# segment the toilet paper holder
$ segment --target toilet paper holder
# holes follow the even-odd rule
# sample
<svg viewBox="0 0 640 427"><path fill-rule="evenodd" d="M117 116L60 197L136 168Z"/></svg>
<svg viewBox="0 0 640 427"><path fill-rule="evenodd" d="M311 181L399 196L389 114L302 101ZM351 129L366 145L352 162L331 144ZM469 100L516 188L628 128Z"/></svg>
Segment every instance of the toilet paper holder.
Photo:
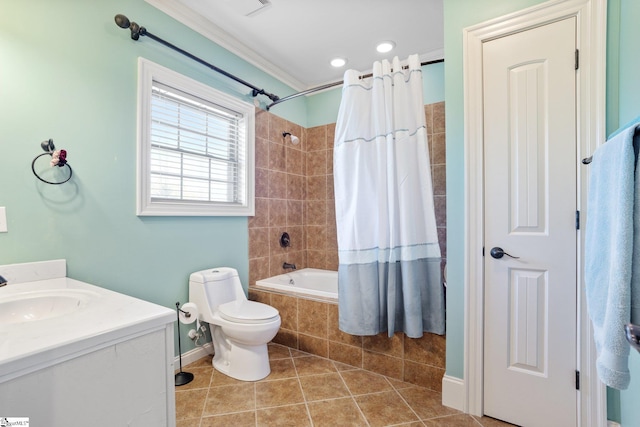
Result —
<svg viewBox="0 0 640 427"><path fill-rule="evenodd" d="M191 313L187 311L182 310L178 305L180 304L178 302L177 304L177 308L179 312L183 313L186 318L190 318L191 317Z"/></svg>

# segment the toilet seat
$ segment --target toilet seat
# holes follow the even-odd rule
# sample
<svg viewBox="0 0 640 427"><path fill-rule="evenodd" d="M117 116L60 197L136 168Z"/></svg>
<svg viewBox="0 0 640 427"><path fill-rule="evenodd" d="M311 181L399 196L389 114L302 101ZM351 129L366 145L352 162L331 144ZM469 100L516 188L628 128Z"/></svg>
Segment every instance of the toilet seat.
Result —
<svg viewBox="0 0 640 427"><path fill-rule="evenodd" d="M242 300L240 301L233 301L219 305L218 310L220 317L230 322L243 323L264 323L272 321L279 316L278 310L268 305L252 301Z"/></svg>

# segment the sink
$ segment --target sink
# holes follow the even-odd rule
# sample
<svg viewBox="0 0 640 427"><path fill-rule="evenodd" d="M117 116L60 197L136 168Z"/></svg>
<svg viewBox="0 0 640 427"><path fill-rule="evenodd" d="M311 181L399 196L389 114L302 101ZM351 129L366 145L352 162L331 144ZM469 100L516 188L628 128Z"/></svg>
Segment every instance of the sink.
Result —
<svg viewBox="0 0 640 427"><path fill-rule="evenodd" d="M66 315L70 313L84 308L95 295L91 292L79 290L58 289L51 291L39 291L19 293L5 298L0 298L0 324L11 324L38 321Z"/></svg>

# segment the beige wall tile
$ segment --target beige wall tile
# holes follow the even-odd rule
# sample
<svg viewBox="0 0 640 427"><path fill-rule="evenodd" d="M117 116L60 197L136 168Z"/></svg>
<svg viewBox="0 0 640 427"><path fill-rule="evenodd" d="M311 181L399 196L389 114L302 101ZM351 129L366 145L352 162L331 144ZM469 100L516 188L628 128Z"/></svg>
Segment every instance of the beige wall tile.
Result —
<svg viewBox="0 0 640 427"><path fill-rule="evenodd" d="M359 368L363 368L363 351L361 347L344 344L336 341L328 341L329 353L329 359L345 364Z"/></svg>
<svg viewBox="0 0 640 427"><path fill-rule="evenodd" d="M395 333L392 337L388 337L387 331L374 336L367 336L363 337L363 349L375 352L390 355L395 357L402 358L404 352L403 343L405 338L403 333Z"/></svg>
<svg viewBox="0 0 640 427"><path fill-rule="evenodd" d="M335 215L333 175L333 147L335 135L335 123L306 129L258 108L256 116L256 215L248 220L249 229L265 229L249 235L249 278L252 285L259 279L283 273L282 262L295 263L298 268L310 267L338 270L337 234ZM444 361L443 338L431 347L426 343L404 340L405 344L400 350L385 338L373 337L366 338L369 351L363 352L363 338L346 334L338 330L337 305L328 305L326 341L327 354L334 360L360 367L364 358L367 364L381 371L388 371L397 375L405 369L402 357L418 364L428 360L426 364L437 367ZM424 111L429 139L437 226L442 255L446 260L446 156L444 103L425 105ZM299 348L297 308L295 322L283 326L274 341L295 349ZM292 246L287 249L279 248L278 239L283 230L292 235ZM283 140L282 134L285 130L301 138L301 144L294 146ZM310 339L303 344L312 348L317 331L302 333Z"/></svg>
<svg viewBox="0 0 640 427"><path fill-rule="evenodd" d="M256 109L255 126L255 133L256 137L267 140L269 139L269 121L271 114L268 112L258 108Z"/></svg>
<svg viewBox="0 0 640 427"><path fill-rule="evenodd" d="M434 195L446 195L446 165L433 165L432 168L433 187L433 191Z"/></svg>
<svg viewBox="0 0 640 427"><path fill-rule="evenodd" d="M370 351L364 350L363 357L363 369L378 373L392 378L403 379L403 359L379 353L375 353Z"/></svg>
<svg viewBox="0 0 640 427"><path fill-rule="evenodd" d="M269 257L269 241L268 228L250 228L249 231L249 259L254 258Z"/></svg>
<svg viewBox="0 0 640 427"><path fill-rule="evenodd" d="M290 145L286 145L286 172L291 174L302 175L303 173L303 164L304 154L301 150Z"/></svg>
<svg viewBox="0 0 640 427"><path fill-rule="evenodd" d="M272 341L278 344L284 345L291 348L296 349L298 348L298 335L296 331L285 329L281 327L278 332Z"/></svg>
<svg viewBox="0 0 640 427"><path fill-rule="evenodd" d="M432 390L440 392L442 391L442 381L445 371L443 368L439 368L428 365L413 362L409 361L405 361L404 372L404 381L425 387Z"/></svg>
<svg viewBox="0 0 640 427"><path fill-rule="evenodd" d="M271 305L279 311L281 318L281 329L288 329L297 332L298 328L298 299L294 297L280 294L272 294L271 301Z"/></svg>
<svg viewBox="0 0 640 427"><path fill-rule="evenodd" d="M284 119L274 114L270 114L269 121L269 140L275 142L283 143L283 139L282 132L290 132L291 124Z"/></svg>
<svg viewBox="0 0 640 427"><path fill-rule="evenodd" d="M306 181L304 177L300 175L291 174L287 174L286 179L287 184L286 197L289 200L303 200L305 197L305 183Z"/></svg>
<svg viewBox="0 0 640 427"><path fill-rule="evenodd" d="M307 165L307 176L323 175L327 175L327 165L326 150L321 151L311 151L306 153Z"/></svg>
<svg viewBox="0 0 640 427"><path fill-rule="evenodd" d="M287 201L283 199L269 199L269 227L285 227L287 224Z"/></svg>
<svg viewBox="0 0 640 427"><path fill-rule="evenodd" d="M327 222L327 213L326 204L327 204L325 200L309 200L305 202L306 212L306 217L305 225L312 225L325 226Z"/></svg>
<svg viewBox="0 0 640 427"><path fill-rule="evenodd" d="M446 338L443 336L429 333L425 333L422 338L417 339L405 337L404 342L404 349L405 359L415 362L429 365L441 368L445 368Z"/></svg>
<svg viewBox="0 0 640 427"><path fill-rule="evenodd" d="M269 148L270 142L266 139L256 137L255 146L255 167L267 169L269 168Z"/></svg>
<svg viewBox="0 0 640 427"><path fill-rule="evenodd" d="M269 187L269 197L273 199L285 199L287 194L287 174L280 172L270 170L268 175L269 179L268 185Z"/></svg>
<svg viewBox="0 0 640 427"><path fill-rule="evenodd" d="M446 153L445 134L443 133L432 134L429 141L431 148L430 156L431 164L446 164Z"/></svg>
<svg viewBox="0 0 640 427"><path fill-rule="evenodd" d="M249 284L250 286L254 285L257 280L264 279L270 277L269 270L269 257L264 257L262 258L253 258L249 260Z"/></svg>
<svg viewBox="0 0 640 427"><path fill-rule="evenodd" d="M328 308L329 304L305 299L298 299L298 332L325 339L327 338L327 330Z"/></svg>
<svg viewBox="0 0 640 427"><path fill-rule="evenodd" d="M269 144L269 170L275 170L285 172L286 170L286 153L285 146L281 143L270 141Z"/></svg>
<svg viewBox="0 0 640 427"><path fill-rule="evenodd" d="M300 200L287 200L287 226L303 226L303 211L304 201Z"/></svg>
<svg viewBox="0 0 640 427"><path fill-rule="evenodd" d="M256 168L255 173L256 177L255 178L255 197L261 197L265 198L269 197L269 173L268 169Z"/></svg>
<svg viewBox="0 0 640 427"><path fill-rule="evenodd" d="M248 299L252 301L260 302L266 304L271 305L271 293L267 292L264 292L256 289L250 288L248 294Z"/></svg>
<svg viewBox="0 0 640 427"><path fill-rule="evenodd" d="M326 198L327 184L326 186L327 178L325 174L320 176L311 176L307 177L307 192L306 194L307 200L325 200Z"/></svg>
<svg viewBox="0 0 640 427"><path fill-rule="evenodd" d="M433 133L444 133L446 129L445 124L445 106L444 102L441 102L433 104Z"/></svg>
<svg viewBox="0 0 640 427"><path fill-rule="evenodd" d="M316 355L322 357L328 358L328 340L326 339L304 334L299 332L298 335L298 344L299 350Z"/></svg>
<svg viewBox="0 0 640 427"><path fill-rule="evenodd" d="M248 222L248 228L264 227L268 227L269 215L269 199L265 198L255 198L255 214L253 217L249 217Z"/></svg>
<svg viewBox="0 0 640 427"><path fill-rule="evenodd" d="M326 149L326 126L320 126L307 129L307 143L308 141L307 150L308 152L322 150Z"/></svg>

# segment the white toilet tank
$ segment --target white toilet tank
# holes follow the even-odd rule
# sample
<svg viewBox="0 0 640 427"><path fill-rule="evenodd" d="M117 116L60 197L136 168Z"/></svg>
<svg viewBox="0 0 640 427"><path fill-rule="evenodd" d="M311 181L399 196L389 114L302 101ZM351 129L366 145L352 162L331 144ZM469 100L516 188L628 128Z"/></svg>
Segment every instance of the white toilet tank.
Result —
<svg viewBox="0 0 640 427"><path fill-rule="evenodd" d="M199 271L191 274L189 282L189 301L195 304L200 312L200 319L211 324L212 317L219 305L239 299L247 299L241 285L237 270L227 267L218 267Z"/></svg>

